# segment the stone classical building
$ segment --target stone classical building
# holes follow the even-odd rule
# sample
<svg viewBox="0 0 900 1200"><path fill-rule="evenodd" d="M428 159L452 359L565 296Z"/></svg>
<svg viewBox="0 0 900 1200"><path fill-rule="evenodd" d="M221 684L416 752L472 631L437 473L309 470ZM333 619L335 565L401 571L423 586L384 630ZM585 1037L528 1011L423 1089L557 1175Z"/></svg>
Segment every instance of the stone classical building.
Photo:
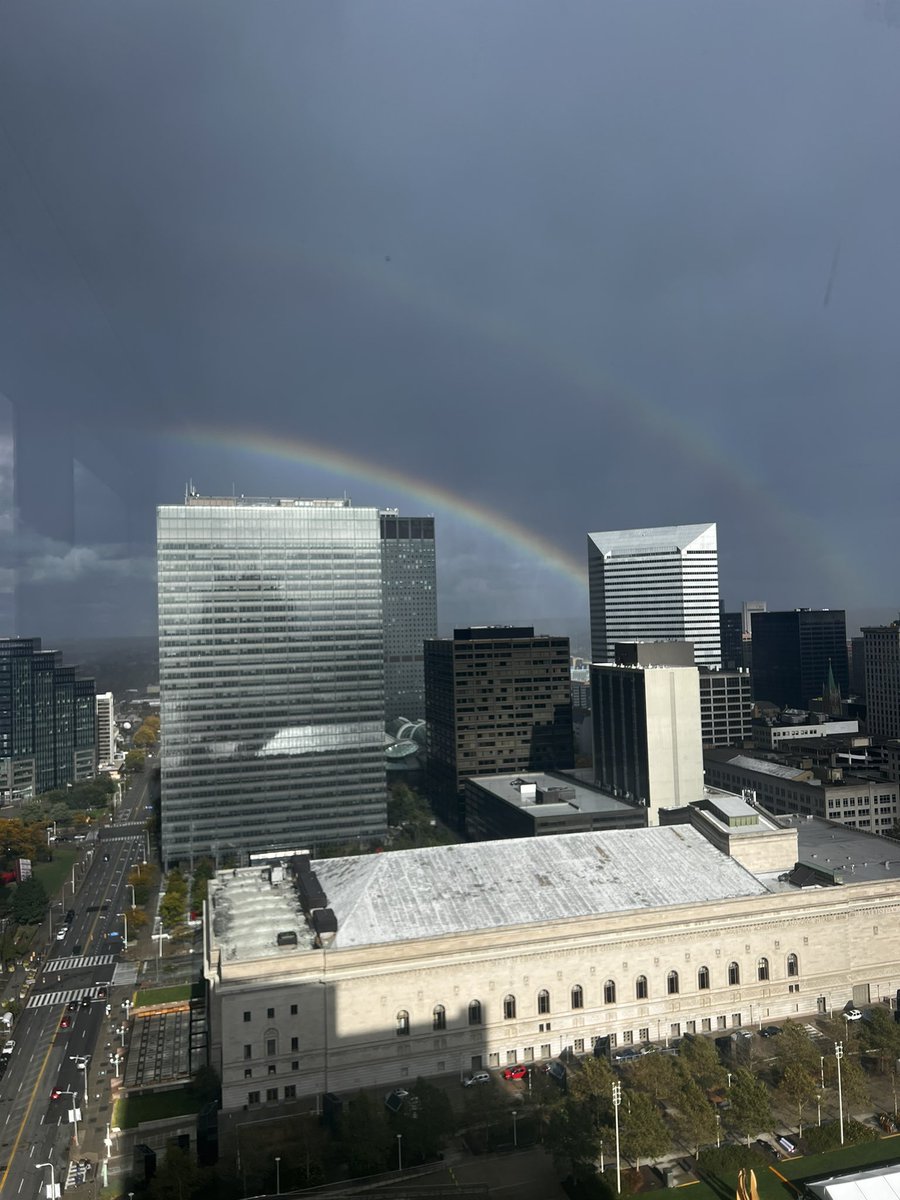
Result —
<svg viewBox="0 0 900 1200"><path fill-rule="evenodd" d="M532 838L495 844L472 844L312 862L303 854L221 873L210 883L203 962L208 986L212 1065L220 1072L225 1112L406 1081L590 1052L597 1037L622 1046L744 1026L886 998L900 985L900 861L895 846L871 835L817 820L774 819L735 796L711 793L700 804L666 816L662 827ZM840 857L841 870L825 864Z"/></svg>

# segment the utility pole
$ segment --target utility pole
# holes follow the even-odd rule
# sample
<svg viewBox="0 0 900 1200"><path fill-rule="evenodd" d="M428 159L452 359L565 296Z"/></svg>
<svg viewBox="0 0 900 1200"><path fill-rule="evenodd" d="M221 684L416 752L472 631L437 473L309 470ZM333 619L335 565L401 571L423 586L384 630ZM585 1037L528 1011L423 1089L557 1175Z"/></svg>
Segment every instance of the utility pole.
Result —
<svg viewBox="0 0 900 1200"><path fill-rule="evenodd" d="M621 1195L621 1175L620 1152L619 1121L619 1108L621 1104L622 1096L622 1090L620 1082L614 1082L612 1086L612 1099L614 1108L615 1126L617 1195Z"/></svg>
<svg viewBox="0 0 900 1200"><path fill-rule="evenodd" d="M837 1080L839 1115L840 1143L844 1145L844 1126L842 1098L841 1060L843 1056L843 1044L840 1042L835 1043L835 1054L837 1070Z"/></svg>

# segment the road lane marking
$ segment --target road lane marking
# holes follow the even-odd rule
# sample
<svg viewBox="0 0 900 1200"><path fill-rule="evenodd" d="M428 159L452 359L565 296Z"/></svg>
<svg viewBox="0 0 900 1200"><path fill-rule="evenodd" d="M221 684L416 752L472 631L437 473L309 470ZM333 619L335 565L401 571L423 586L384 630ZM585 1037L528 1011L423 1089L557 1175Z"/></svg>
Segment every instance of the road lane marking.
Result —
<svg viewBox="0 0 900 1200"><path fill-rule="evenodd" d="M55 1038L51 1037L40 1072L33 1088L32 1093L9 1156L5 1169L0 1177L0 1195L2 1195L8 1175L14 1161L20 1143L25 1131L31 1112L54 1048Z"/></svg>

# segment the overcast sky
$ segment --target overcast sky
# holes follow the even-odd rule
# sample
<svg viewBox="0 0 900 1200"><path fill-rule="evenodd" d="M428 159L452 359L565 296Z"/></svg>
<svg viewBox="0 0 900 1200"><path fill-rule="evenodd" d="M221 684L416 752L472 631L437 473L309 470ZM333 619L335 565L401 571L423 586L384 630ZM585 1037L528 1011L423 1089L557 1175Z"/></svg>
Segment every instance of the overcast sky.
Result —
<svg viewBox="0 0 900 1200"><path fill-rule="evenodd" d="M50 635L152 631L154 505L180 498L188 476L206 493L336 495L438 515L441 623L580 615L587 595L568 572L426 495L384 484L385 471L453 491L584 562L587 531L717 520L724 601L894 610L900 581L896 544L900 355L900 16L898 0L369 0L108 3L7 0L0 39L0 396L0 436L19 421L16 466L0 444L0 500L11 506L10 469L40 480L16 526L24 573L43 588L42 631ZM371 471L321 469L217 441L223 430L313 443L371 465ZM0 516L9 567L13 521Z"/></svg>

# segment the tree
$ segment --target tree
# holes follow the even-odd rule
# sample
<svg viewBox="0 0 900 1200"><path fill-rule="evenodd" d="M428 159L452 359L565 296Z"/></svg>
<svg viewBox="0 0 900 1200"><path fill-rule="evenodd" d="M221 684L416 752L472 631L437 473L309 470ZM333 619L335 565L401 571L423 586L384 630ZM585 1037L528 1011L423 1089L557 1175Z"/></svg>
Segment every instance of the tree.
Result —
<svg viewBox="0 0 900 1200"><path fill-rule="evenodd" d="M806 1064L790 1063L785 1067L777 1087L776 1094L780 1102L797 1111L798 1132L802 1137L802 1119L804 1107L813 1101L819 1088L818 1072L813 1073Z"/></svg>
<svg viewBox="0 0 900 1200"><path fill-rule="evenodd" d="M640 1159L656 1157L667 1152L671 1145L671 1138L656 1104L644 1092L628 1092L619 1108L620 1128L620 1145L625 1156L634 1160L636 1166L640 1166Z"/></svg>
<svg viewBox="0 0 900 1200"><path fill-rule="evenodd" d="M607 1146L613 1142L608 1130L595 1124L587 1107L577 1101L570 1095L551 1111L547 1125L544 1141L558 1167L564 1171L569 1166L575 1175L592 1164L598 1158L600 1137L604 1136Z"/></svg>
<svg viewBox="0 0 900 1200"><path fill-rule="evenodd" d="M610 1064L604 1059L591 1056L580 1061L579 1069L570 1071L568 1077L568 1097L588 1112L592 1126L596 1128L609 1122L612 1111L612 1088L616 1078Z"/></svg>
<svg viewBox="0 0 900 1200"><path fill-rule="evenodd" d="M130 774L143 771L145 766L146 756L143 750L138 749L134 749L127 752L124 762L124 769L126 774Z"/></svg>
<svg viewBox="0 0 900 1200"><path fill-rule="evenodd" d="M820 1066L820 1055L805 1029L796 1022L786 1021L782 1027L782 1031L775 1040L776 1075L780 1078L791 1065L800 1066L811 1074L818 1075Z"/></svg>
<svg viewBox="0 0 900 1200"><path fill-rule="evenodd" d="M19 925L35 925L40 923L43 919L48 907L48 897L45 889L38 879L32 877L19 884L12 899L10 908L13 917Z"/></svg>
<svg viewBox="0 0 900 1200"><path fill-rule="evenodd" d="M710 1144L716 1140L717 1132L717 1113L699 1083L693 1079L688 1079L675 1099L676 1112L675 1125L680 1138L698 1154L702 1146Z"/></svg>
<svg viewBox="0 0 900 1200"><path fill-rule="evenodd" d="M385 1169L394 1137L388 1125L384 1106L367 1093L360 1092L343 1113L340 1126L340 1140L351 1178L376 1173Z"/></svg>
<svg viewBox="0 0 900 1200"><path fill-rule="evenodd" d="M714 1042L709 1038L693 1036L684 1037L679 1047L679 1061L689 1076L697 1081L702 1087L707 1089L719 1087L725 1084L727 1076L725 1069L720 1062Z"/></svg>
<svg viewBox="0 0 900 1200"><path fill-rule="evenodd" d="M752 1137L772 1124L771 1108L766 1085L745 1068L739 1068L733 1075L729 1092L730 1106L725 1115L727 1125L746 1139L748 1146Z"/></svg>
<svg viewBox="0 0 900 1200"><path fill-rule="evenodd" d="M631 1064L629 1071L630 1081L643 1091L648 1093L654 1100L671 1099L677 1094L682 1084L684 1076L679 1069L679 1061L675 1056L668 1054L653 1054L644 1056Z"/></svg>

